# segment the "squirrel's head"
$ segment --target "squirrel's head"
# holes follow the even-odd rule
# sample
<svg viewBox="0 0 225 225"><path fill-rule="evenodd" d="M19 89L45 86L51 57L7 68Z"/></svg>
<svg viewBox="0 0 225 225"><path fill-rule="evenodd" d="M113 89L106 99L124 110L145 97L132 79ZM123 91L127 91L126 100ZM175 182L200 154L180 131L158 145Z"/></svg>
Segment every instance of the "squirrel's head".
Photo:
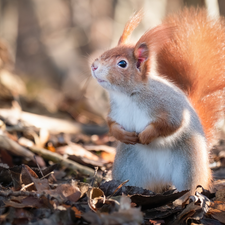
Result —
<svg viewBox="0 0 225 225"><path fill-rule="evenodd" d="M126 25L122 35L117 46L105 52L98 58L93 62L91 67L93 76L99 83L103 87L108 90L113 90L118 91L125 92L129 91L129 94L134 89L136 89L139 84L141 85L148 81L148 75L151 69L151 64L150 62L152 53L158 51L163 45L166 42L170 39L171 33L171 27L167 27L163 25L158 26L153 29L146 32L138 41L135 45L127 43L129 37L134 29L139 23L141 20L143 15L142 11L140 11L130 19L130 20Z"/></svg>

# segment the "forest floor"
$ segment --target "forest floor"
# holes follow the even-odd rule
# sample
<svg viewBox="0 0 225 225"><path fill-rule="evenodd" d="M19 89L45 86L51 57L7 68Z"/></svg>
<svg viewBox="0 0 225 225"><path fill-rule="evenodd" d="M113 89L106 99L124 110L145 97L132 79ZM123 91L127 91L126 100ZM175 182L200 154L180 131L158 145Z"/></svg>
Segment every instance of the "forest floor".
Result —
<svg viewBox="0 0 225 225"><path fill-rule="evenodd" d="M0 224L27 224L31 225L44 224L66 225L75 224L143 224L147 225L170 224L225 224L225 146L224 141L220 141L219 145L215 146L211 152L211 163L214 179L214 185L211 192L198 187L195 195L182 204L172 203L186 193L186 190L179 192L175 190L169 190L165 193L159 194L137 187L126 186L126 180L122 183L111 179L111 169L116 150L116 141L106 133L106 127L94 124L84 125L74 122L30 113L19 110L15 108L0 110L0 174ZM86 133L94 133L95 129L99 135Z"/></svg>

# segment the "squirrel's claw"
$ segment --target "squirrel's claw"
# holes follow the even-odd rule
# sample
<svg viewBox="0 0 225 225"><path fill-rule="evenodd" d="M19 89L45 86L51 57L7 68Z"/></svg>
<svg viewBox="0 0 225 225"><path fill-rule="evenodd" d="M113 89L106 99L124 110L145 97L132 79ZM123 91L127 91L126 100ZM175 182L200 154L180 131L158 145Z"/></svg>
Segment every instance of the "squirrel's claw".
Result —
<svg viewBox="0 0 225 225"><path fill-rule="evenodd" d="M139 140L139 144L140 143L144 145L148 145L150 143L159 136L157 131L154 126L154 125L151 124L149 125L138 135Z"/></svg>
<svg viewBox="0 0 225 225"><path fill-rule="evenodd" d="M113 123L110 128L111 133L115 138L121 142L125 143L126 144L131 144L133 145L139 142L138 135L136 132L129 132L127 131L122 127L118 124L117 123Z"/></svg>

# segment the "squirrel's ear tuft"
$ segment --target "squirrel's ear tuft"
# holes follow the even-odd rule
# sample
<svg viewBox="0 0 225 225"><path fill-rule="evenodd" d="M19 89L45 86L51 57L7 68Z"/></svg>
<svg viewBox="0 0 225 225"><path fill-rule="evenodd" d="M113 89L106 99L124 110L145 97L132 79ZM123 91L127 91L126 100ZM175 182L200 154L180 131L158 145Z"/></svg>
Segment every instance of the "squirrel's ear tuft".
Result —
<svg viewBox="0 0 225 225"><path fill-rule="evenodd" d="M142 9L135 14L131 18L127 23L125 26L124 30L123 31L122 35L119 40L118 45L125 44L133 31L138 25L142 19L143 17L143 9Z"/></svg>

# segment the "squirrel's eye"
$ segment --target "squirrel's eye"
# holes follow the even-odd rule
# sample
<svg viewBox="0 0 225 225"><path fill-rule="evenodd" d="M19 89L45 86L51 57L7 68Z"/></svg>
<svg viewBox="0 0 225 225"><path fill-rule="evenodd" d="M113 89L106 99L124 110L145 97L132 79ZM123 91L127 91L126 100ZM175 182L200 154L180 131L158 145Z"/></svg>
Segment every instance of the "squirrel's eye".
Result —
<svg viewBox="0 0 225 225"><path fill-rule="evenodd" d="M118 62L118 66L123 67L121 68L126 68L127 64L128 63L124 60L120 60L122 61Z"/></svg>

